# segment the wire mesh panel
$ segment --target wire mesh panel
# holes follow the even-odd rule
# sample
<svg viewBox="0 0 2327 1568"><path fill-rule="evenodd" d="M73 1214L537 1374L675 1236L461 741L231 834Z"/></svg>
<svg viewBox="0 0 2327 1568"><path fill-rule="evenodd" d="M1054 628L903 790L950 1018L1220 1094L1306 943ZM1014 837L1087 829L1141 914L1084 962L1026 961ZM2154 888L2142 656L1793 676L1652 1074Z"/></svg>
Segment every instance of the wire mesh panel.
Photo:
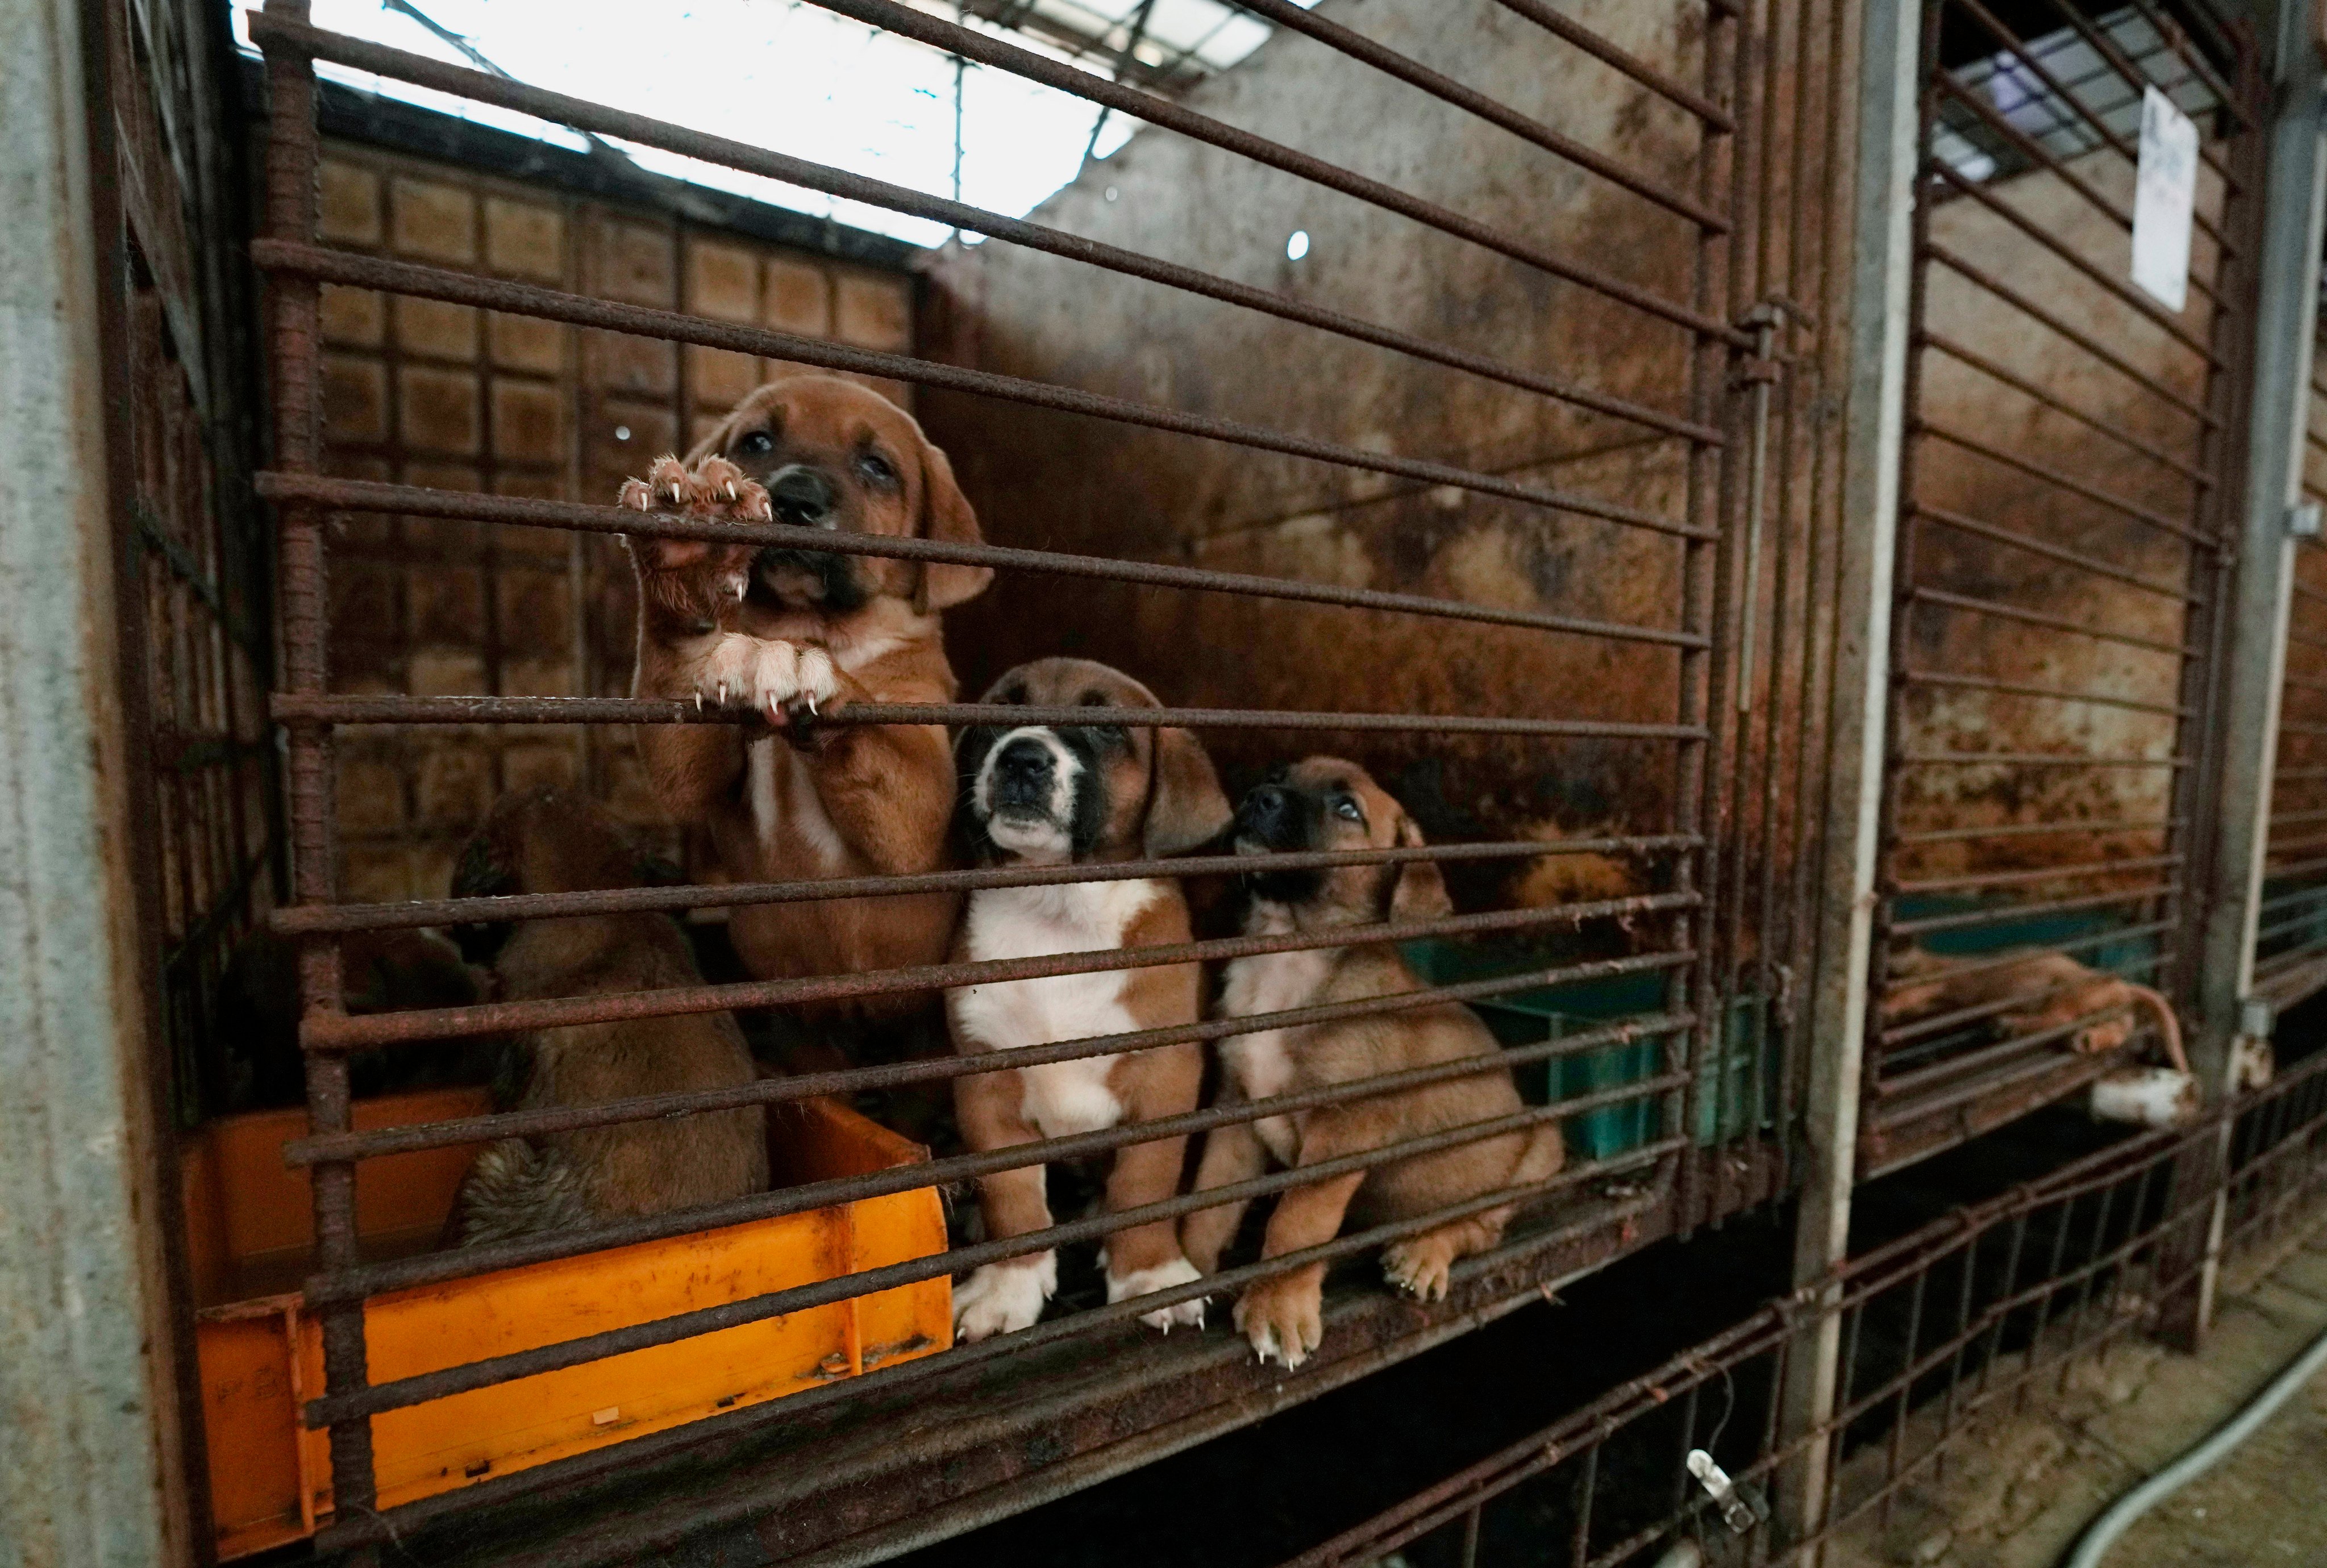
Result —
<svg viewBox="0 0 2327 1568"><path fill-rule="evenodd" d="M2011 23L1977 0L1925 7L1922 165L1914 223L1916 254L1883 850L1880 968L1871 1021L1863 1167L1889 1169L2077 1089L2161 1023L2151 1011L2130 1031L2123 980L2178 997L2187 975L2189 825L2204 784L2208 696L2236 443L2256 84L2246 33L2145 4L2092 16L2067 5L2018 8ZM2172 308L2129 280L2133 200L2145 100L2163 100L2197 122L2197 191L2185 302Z"/></svg>
<svg viewBox="0 0 2327 1568"><path fill-rule="evenodd" d="M2327 912L2327 549L2315 533L2298 537L2294 554L2274 778L2271 782L2265 884L2258 908L2255 978L2257 990L2286 1007L2327 985L2327 928L2320 923ZM2314 508L2327 502L2327 392L2315 381L2304 390L2303 502Z"/></svg>
<svg viewBox="0 0 2327 1568"><path fill-rule="evenodd" d="M1598 1568L1677 1562L1790 1564L1886 1559L1913 1546L1887 1533L1896 1512L1958 1470L1979 1467L2003 1421L2028 1405L2059 1407L2158 1322L2169 1301L2194 1286L2201 1261L2188 1244L2207 1230L2217 1197L2227 1199L2228 1221L2210 1261L2257 1273L2321 1229L2325 1059L2218 1111L2187 1134L2154 1134L2087 1157L1991 1201L1962 1208L1853 1257L1835 1273L1832 1305L1817 1310L1811 1291L1771 1305L1533 1433L1291 1560L1304 1568L1403 1560L1469 1563L1523 1559ZM1833 1417L1810 1434L1783 1437L1774 1414L1787 1356L1830 1312L1842 1343L1840 1394ZM1815 1447L1828 1481L1820 1521L1786 1539L1768 1501L1784 1472ZM2171 1191L2175 1166L2228 1133L2236 1155L2217 1182L2185 1196Z"/></svg>
<svg viewBox="0 0 2327 1568"><path fill-rule="evenodd" d="M285 677L271 711L287 727L295 901L275 925L303 940L309 1131L285 1152L313 1176L314 1257L303 1307L320 1321L322 1387L304 1415L329 1433L326 1545L362 1548L457 1520L468 1549L537 1563L625 1560L715 1522L751 1518L771 1554L898 1548L1090 1480L1399 1357L1619 1252L1765 1198L1785 1181L1799 1061L1788 1049L1791 980L1813 961L1818 741L1835 583L1834 343L1844 7L1784 6L1758 32L1729 6L1479 6L1482 64L1540 89L1533 59L1591 87L1592 113L1556 125L1425 63L1438 9L1369 13L1366 33L1275 0L1242 7L1284 31L1253 65L1170 98L892 0L818 0L829 10L1144 122L1207 199L1256 167L1362 238L1421 234L1415 267L1480 282L1472 322L1351 272L1357 310L1294 279L1266 288L1157 234L1136 247L944 199L313 28L293 0L253 22L271 93L266 234L253 253L269 278L276 457L258 487L280 515ZM954 858L812 878L355 902L334 885L334 752L375 726L638 726L662 734L736 732L777 757L768 715L652 690L630 697L345 692L328 669L327 520L390 518L836 560L905 563L922 588L943 568L1001 573L1012 624L952 633L955 658L999 665L1116 613L1148 636L1078 649L1145 662L1163 706L952 700L859 700L784 717L806 736L935 726L1196 733L1236 771L1329 749L1397 774L1412 828L1417 762L1442 757L1469 804L1394 842L1278 855L1274 869L1363 872L1378 890L1427 864L1453 874L1464 912L1380 901L1360 923L1202 935L1152 946L823 968L746 958L747 978L358 1013L341 994L334 948L368 930L840 905L883 910L1000 890L1240 875L1255 863L1214 843L1180 858L962 866ZM1081 365L952 363L332 243L318 223L313 67L322 61L951 226L1053 263L1051 301L1117 285L1270 334L1225 396L1158 371L1142 346ZM995 538L854 532L718 510L654 509L324 471L317 419L321 290L353 290L906 384L925 414L951 398L948 441ZM715 1203L401 1256L366 1250L355 1197L364 1163L754 1107L809 1117L841 1096L888 1115L909 1092L1010 1070L1436 1009L1496 1003L1506 1015L1491 1058L1414 1058L1375 1073L924 1160L906 1153ZM741 1085L373 1125L350 1098L351 1055L645 1021L732 1016L779 1034L811 1009L922 1007L942 991L1352 947L1397 952L1412 985L1131 1031L1102 1009L1082 1031L1005 1052L829 1059ZM814 1278L531 1342L509 1334L414 1349L390 1329L416 1303L861 1206L1058 1162L1125 1153L1508 1073L1521 1091L1491 1116L1415 1129L1212 1188L891 1256L855 1236ZM876 1344L861 1319L876 1297L1254 1199L1355 1186L1386 1166L1556 1129L1567 1159L1190 1278L1075 1294L1035 1326L947 1349L945 1328ZM556 1458L407 1474L380 1457L457 1402L568 1386L715 1337L806 1322L830 1308L847 1315L846 1337L799 1385L724 1395L692 1423L600 1409ZM1311 1270L1475 1225L1495 1238L1419 1304L1354 1285L1329 1296L1315 1360L1294 1378L1254 1365L1240 1335L1147 1337L1137 1322ZM1410 515L1379 568L1287 570L1267 551L1157 549L1134 504L1081 511L1084 497L1152 495L1170 463L1217 497L1248 483L1305 513L1388 499ZM1445 154L1382 178L1271 137L1322 102L1391 105ZM1495 802L1480 779L1603 779L1596 826ZM1287 384L1334 385L1378 358L1406 376L1352 425ZM1460 152L1480 138L1554 172L1516 201ZM1020 507L995 465L1032 455L1068 508ZM1326 667L1294 684L1264 640L1294 627ZM1412 521L1492 508L1440 556ZM1584 858L1625 868L1616 886L1560 873ZM500 1537L462 1515L500 1507ZM1535 310L1563 330L1529 342Z"/></svg>

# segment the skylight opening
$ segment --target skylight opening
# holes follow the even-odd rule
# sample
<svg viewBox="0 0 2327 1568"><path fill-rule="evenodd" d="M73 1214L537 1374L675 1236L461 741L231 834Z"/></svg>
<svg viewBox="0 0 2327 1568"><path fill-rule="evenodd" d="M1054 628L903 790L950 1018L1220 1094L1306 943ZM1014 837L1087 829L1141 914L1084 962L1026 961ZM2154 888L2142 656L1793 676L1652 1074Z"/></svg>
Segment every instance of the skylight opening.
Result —
<svg viewBox="0 0 2327 1568"><path fill-rule="evenodd" d="M466 67L481 56L514 79L1019 217L1077 177L1086 157L1109 158L1141 127L1082 99L865 26L800 0L632 0L610 25L606 12L556 0L313 0L314 25ZM1175 93L1247 58L1272 29L1214 0L966 0L922 7L1052 59L1154 91ZM953 235L942 225L608 138L642 169L927 247ZM568 127L321 61L319 78L576 152L589 144ZM248 22L261 0L232 0L237 43L249 51Z"/></svg>

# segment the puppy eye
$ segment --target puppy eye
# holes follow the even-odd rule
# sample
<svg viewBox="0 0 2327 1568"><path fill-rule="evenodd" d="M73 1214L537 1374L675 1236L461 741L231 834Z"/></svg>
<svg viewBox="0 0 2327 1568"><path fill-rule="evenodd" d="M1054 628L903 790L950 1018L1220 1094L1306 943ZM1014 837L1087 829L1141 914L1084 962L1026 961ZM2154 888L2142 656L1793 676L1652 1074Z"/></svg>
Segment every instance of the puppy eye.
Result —
<svg viewBox="0 0 2327 1568"><path fill-rule="evenodd" d="M881 484L893 483L896 478L896 471L887 460L876 453L866 453L857 459L856 469L867 481Z"/></svg>
<svg viewBox="0 0 2327 1568"><path fill-rule="evenodd" d="M772 451L774 444L770 434L763 431L752 431L738 439L734 449L737 453L744 455L763 455Z"/></svg>
<svg viewBox="0 0 2327 1568"><path fill-rule="evenodd" d="M1361 810L1353 798L1343 797L1335 801L1333 808L1336 816L1347 820L1362 823L1363 817Z"/></svg>

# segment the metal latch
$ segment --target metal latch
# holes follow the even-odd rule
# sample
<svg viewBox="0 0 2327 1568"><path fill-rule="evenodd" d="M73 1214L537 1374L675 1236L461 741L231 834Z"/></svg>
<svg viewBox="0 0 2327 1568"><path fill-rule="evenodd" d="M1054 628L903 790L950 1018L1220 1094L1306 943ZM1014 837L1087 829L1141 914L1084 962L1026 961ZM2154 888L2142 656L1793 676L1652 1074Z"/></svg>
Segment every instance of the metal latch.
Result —
<svg viewBox="0 0 2327 1568"><path fill-rule="evenodd" d="M2247 1039L2267 1040L2274 1034L2276 1026L2276 1008L2271 999L2265 996L2250 996L2241 1001L2239 1033Z"/></svg>
<svg viewBox="0 0 2327 1568"><path fill-rule="evenodd" d="M2300 539L2319 539L2322 532L2322 507L2318 501L2306 501L2292 507L2286 515L2286 529L2291 537Z"/></svg>
<svg viewBox="0 0 2327 1568"><path fill-rule="evenodd" d="M1743 1535L1753 1529L1768 1517L1767 1507L1752 1489L1737 1486L1706 1450L1692 1449L1685 1460L1689 1472L1698 1479L1721 1513L1724 1522L1734 1534Z"/></svg>

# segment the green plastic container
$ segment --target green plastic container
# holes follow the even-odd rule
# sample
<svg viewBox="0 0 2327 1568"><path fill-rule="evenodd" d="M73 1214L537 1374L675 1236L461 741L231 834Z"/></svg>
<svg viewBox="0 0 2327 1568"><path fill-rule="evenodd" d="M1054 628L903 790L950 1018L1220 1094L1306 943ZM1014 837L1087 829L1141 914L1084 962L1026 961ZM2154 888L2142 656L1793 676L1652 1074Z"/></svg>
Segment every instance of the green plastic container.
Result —
<svg viewBox="0 0 2327 1568"><path fill-rule="evenodd" d="M1556 1041L1629 1018L1661 1013L1667 1005L1668 977L1651 972L1525 991L1469 1003L1500 1042L1509 1048ZM1771 1125L1777 1099L1780 1044L1762 997L1743 996L1734 1004L1719 1058L1706 1067L1696 1109L1694 1136L1702 1146L1726 1141ZM1659 1076L1669 1037L1657 1037L1521 1066L1514 1071L1524 1100L1535 1106L1604 1091ZM1662 1096L1650 1096L1584 1112L1562 1121L1571 1155L1598 1161L1619 1156L1655 1140L1661 1125ZM1437 942L1407 944L1404 953L1421 978L1433 985L1459 984L1548 963ZM1752 1070L1757 1053L1764 1064L1757 1106Z"/></svg>

